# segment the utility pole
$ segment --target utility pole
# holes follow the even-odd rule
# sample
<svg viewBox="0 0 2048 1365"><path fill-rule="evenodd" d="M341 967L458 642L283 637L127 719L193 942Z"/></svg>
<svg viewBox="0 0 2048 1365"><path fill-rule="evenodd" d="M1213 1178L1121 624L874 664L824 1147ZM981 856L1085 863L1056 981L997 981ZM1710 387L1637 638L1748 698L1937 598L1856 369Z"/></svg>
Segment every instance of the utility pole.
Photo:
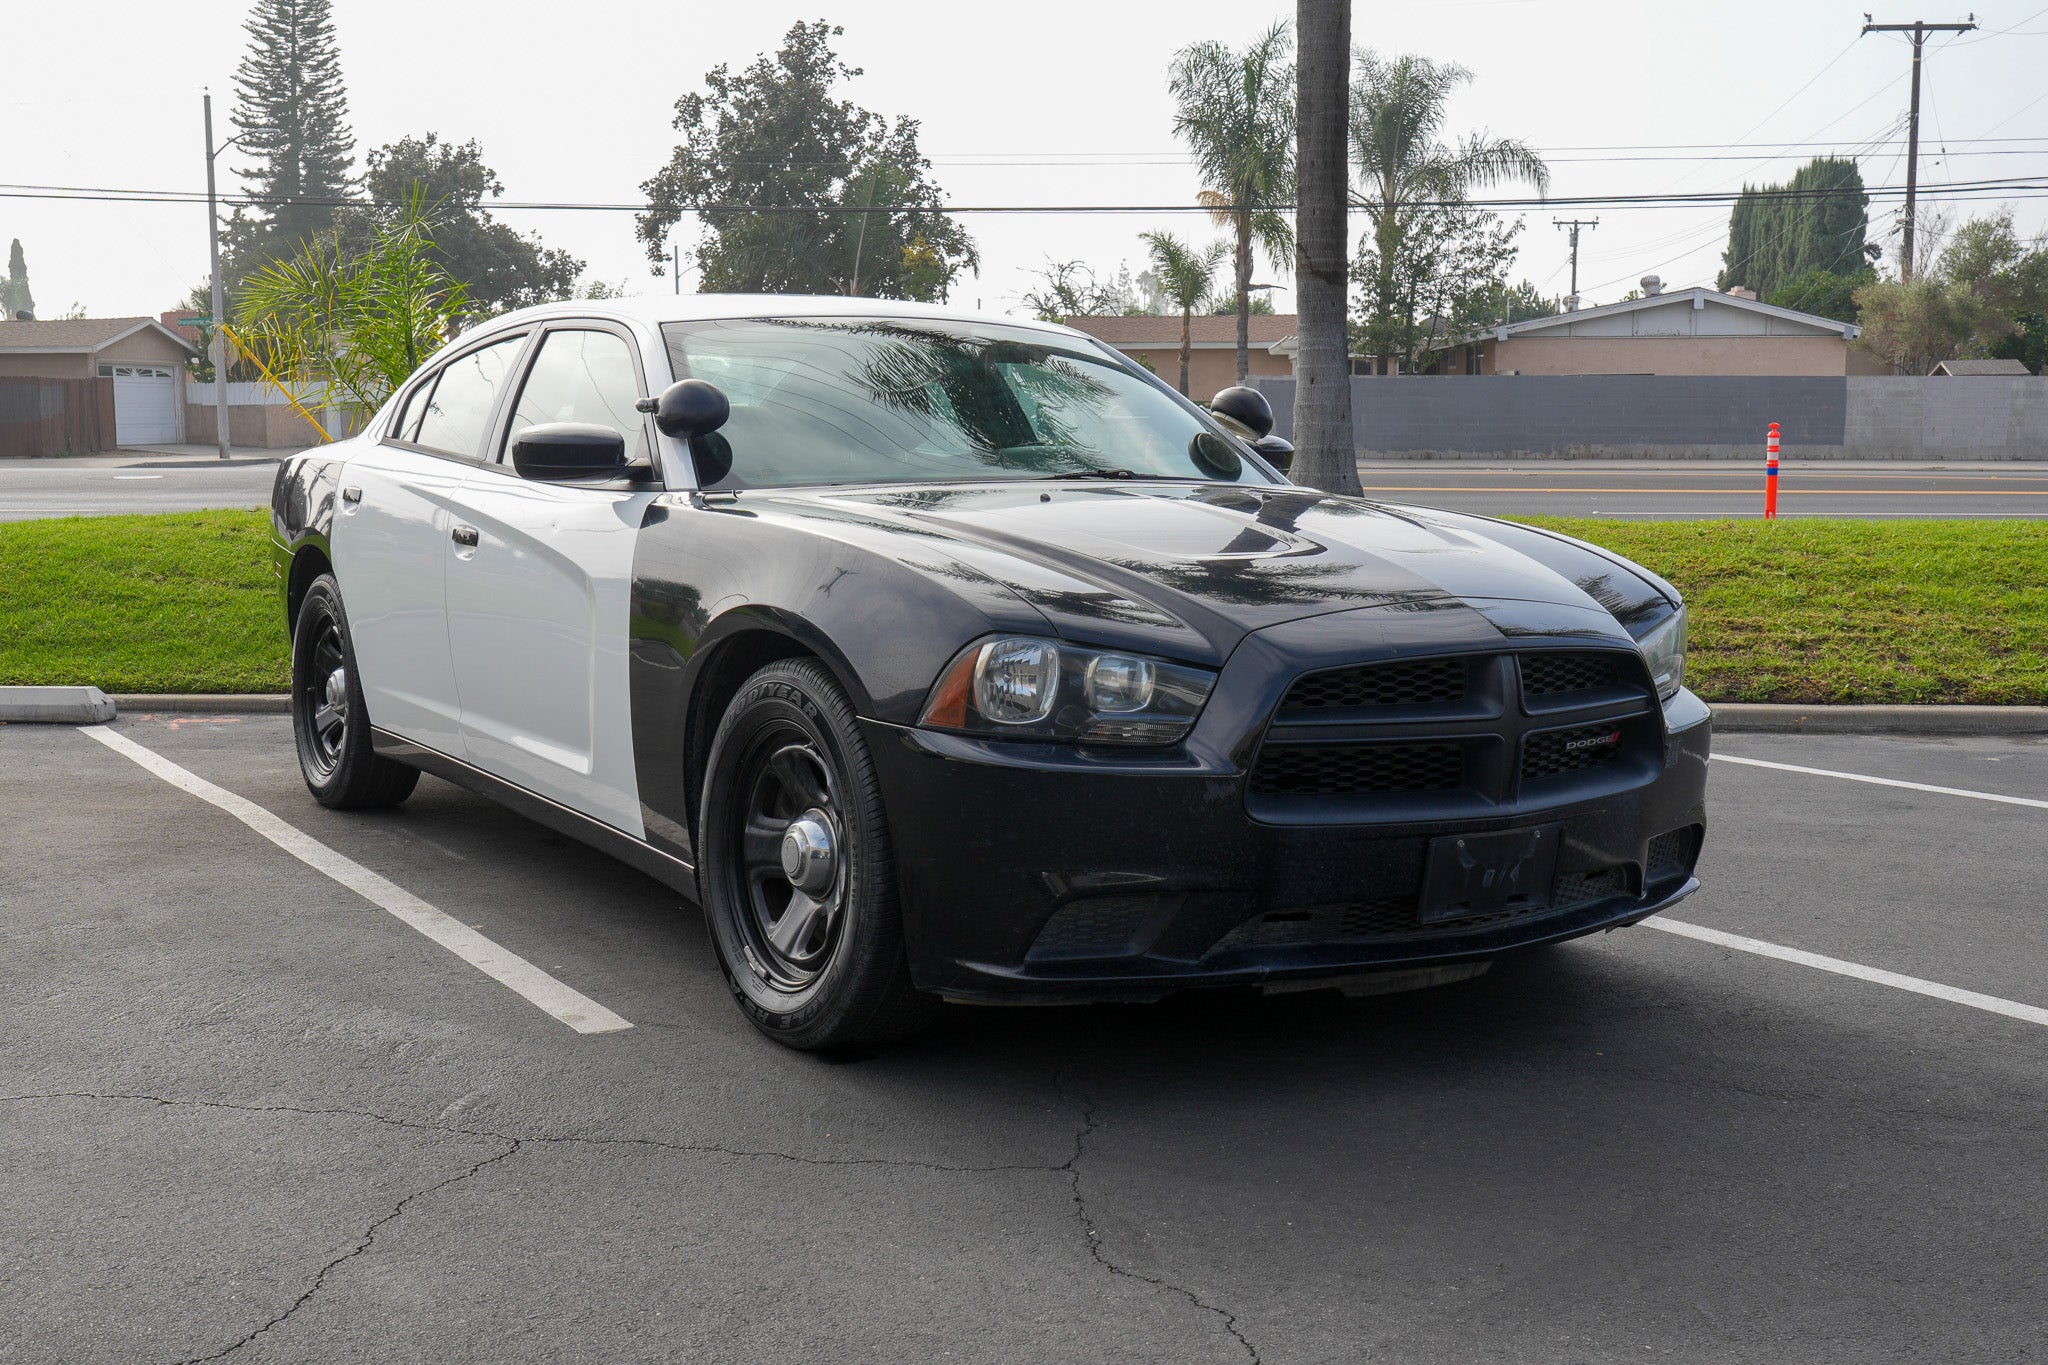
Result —
<svg viewBox="0 0 2048 1365"><path fill-rule="evenodd" d="M1571 282L1566 311L1576 311L1579 304L1577 282L1580 233L1582 228L1598 228L1598 217L1587 220L1553 220L1554 226L1568 231L1571 257Z"/></svg>
<svg viewBox="0 0 2048 1365"><path fill-rule="evenodd" d="M227 366L226 338L223 332L224 293L220 258L215 179L215 160L218 150L213 144L210 91L203 91L204 132L206 153L209 240L211 278L210 304L218 455L223 461L230 458L229 429L226 370Z"/></svg>
<svg viewBox="0 0 2048 1365"><path fill-rule="evenodd" d="M1876 24L1867 13L1862 35L1874 32L1902 32L1911 34L1912 56L1906 193L1902 228L1901 282L1909 282L1913 279L1920 98L1924 40L1927 34L1935 32L1966 32L1978 28L1972 13L1966 23L1929 23L1917 20L1909 24Z"/></svg>
<svg viewBox="0 0 2048 1365"><path fill-rule="evenodd" d="M680 252L679 243L672 241L672 277L675 294L680 295Z"/></svg>

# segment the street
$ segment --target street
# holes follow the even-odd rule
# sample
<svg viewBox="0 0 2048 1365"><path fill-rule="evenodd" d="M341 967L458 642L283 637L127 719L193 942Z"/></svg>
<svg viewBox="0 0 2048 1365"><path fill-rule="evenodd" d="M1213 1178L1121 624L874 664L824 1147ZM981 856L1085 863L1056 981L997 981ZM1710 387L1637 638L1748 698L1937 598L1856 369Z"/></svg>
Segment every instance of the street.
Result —
<svg viewBox="0 0 2048 1365"><path fill-rule="evenodd" d="M0 522L60 516L158 512L266 506L279 459L290 451L237 450L231 460L222 462L213 453L162 455L129 450L96 457L0 461Z"/></svg>
<svg viewBox="0 0 2048 1365"><path fill-rule="evenodd" d="M1717 744L1702 891L1667 920L1510 959L1479 980L1388 998L1191 996L1150 1008L947 1009L928 1036L851 1060L795 1055L754 1034L728 1000L693 908L624 866L432 778L398 811L352 816L318 808L302 788L285 717L139 715L111 725L112 742L66 727L0 726L0 1026L11 1040L0 1092L0 1263L8 1267L0 1361L595 1360L1715 1361L2022 1360L2038 1352L2048 1300L2048 1133L2040 869L2048 745L2034 740L1725 735ZM439 913L631 1025L584 1033L415 929ZM1729 946L1717 933L1824 956L1832 968ZM1948 999L1902 988L1886 972L1952 989Z"/></svg>
<svg viewBox="0 0 2048 1365"><path fill-rule="evenodd" d="M1761 516L1762 466L1631 461L1531 461L1516 463L1404 461L1360 464L1367 498L1511 517L1540 515L1683 519ZM290 452L242 451L227 465L209 457L126 454L77 460L0 461L0 521L52 516L265 506L279 457ZM1781 517L1965 518L2048 517L2048 463L2020 463L1948 467L1887 462L1864 465L1829 462L1822 466L1787 463L1781 476Z"/></svg>
<svg viewBox="0 0 2048 1365"><path fill-rule="evenodd" d="M1540 515L1672 520L1761 517L1765 498L1762 458L1755 463L1634 461L1362 461L1359 473L1366 497L1513 518ZM1787 458L1781 472L1779 517L1926 518L2048 517L2048 464L2026 462L1945 466L1890 461L1862 463L1831 461L1803 464Z"/></svg>

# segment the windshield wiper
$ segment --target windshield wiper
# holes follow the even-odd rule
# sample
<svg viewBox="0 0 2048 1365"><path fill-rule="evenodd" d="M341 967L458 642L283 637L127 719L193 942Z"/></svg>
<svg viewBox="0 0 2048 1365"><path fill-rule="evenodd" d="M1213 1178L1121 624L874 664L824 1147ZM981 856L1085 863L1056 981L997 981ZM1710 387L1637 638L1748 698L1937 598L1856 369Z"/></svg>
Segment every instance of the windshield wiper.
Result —
<svg viewBox="0 0 2048 1365"><path fill-rule="evenodd" d="M1069 473L1040 474L1031 477L1040 480L1072 480L1095 479L1120 480L1173 480L1176 476L1148 473L1143 473L1122 468L1097 468Z"/></svg>

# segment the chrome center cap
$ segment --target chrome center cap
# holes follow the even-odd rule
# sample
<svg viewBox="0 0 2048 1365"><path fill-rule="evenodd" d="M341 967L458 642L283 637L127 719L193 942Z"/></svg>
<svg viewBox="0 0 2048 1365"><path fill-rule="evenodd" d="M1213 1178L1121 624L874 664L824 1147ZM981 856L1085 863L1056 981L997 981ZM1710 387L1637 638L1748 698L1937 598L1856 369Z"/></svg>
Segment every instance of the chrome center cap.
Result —
<svg viewBox="0 0 2048 1365"><path fill-rule="evenodd" d="M347 706L346 672L344 668L336 668L327 678L324 685L324 704L344 712Z"/></svg>
<svg viewBox="0 0 2048 1365"><path fill-rule="evenodd" d="M814 897L830 886L836 874L836 850L832 825L823 812L812 808L796 819L785 829L780 848L780 859L783 873L792 886Z"/></svg>

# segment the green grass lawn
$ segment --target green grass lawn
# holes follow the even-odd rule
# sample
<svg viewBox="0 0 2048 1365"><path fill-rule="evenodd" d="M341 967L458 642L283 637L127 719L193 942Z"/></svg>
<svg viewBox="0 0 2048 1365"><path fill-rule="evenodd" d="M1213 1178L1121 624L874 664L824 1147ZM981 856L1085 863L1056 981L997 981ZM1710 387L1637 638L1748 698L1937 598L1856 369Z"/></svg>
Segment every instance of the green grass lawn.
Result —
<svg viewBox="0 0 2048 1365"><path fill-rule="evenodd" d="M205 512L37 520L0 524L0 684L51 683L94 684L109 692L281 692L288 688L288 640L268 550L267 513L250 511Z"/></svg>
<svg viewBox="0 0 2048 1365"><path fill-rule="evenodd" d="M1719 701L2048 703L2048 522L1798 520L1670 523L1536 518L1538 523L1611 547L1666 576L1686 594L1693 618L1688 681L1702 696ZM287 686L287 642L268 558L265 513L209 512L0 523L0 683L93 683L109 691L282 692Z"/></svg>

